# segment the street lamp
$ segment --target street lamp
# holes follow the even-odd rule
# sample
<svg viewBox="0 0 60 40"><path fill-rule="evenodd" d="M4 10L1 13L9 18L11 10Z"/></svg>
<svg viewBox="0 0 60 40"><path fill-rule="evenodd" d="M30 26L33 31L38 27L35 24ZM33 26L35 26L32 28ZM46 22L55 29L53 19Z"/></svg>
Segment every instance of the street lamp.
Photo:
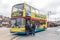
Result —
<svg viewBox="0 0 60 40"><path fill-rule="evenodd" d="M48 21L49 19L50 14L51 16L51 11L48 11L47 15Z"/></svg>
<svg viewBox="0 0 60 40"><path fill-rule="evenodd" d="M54 12L50 11L48 11L47 15L48 17L47 17L49 21L49 17L51 15L57 14Z"/></svg>

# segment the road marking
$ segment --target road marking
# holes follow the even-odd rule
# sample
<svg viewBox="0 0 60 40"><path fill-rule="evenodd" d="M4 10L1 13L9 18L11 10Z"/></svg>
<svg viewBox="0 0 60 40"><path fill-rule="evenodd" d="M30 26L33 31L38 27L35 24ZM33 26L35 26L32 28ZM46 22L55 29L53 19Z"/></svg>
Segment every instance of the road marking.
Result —
<svg viewBox="0 0 60 40"><path fill-rule="evenodd" d="M23 38L23 36L18 35L14 37L9 40L16 40L18 38Z"/></svg>
<svg viewBox="0 0 60 40"><path fill-rule="evenodd" d="M9 40L15 40L15 38L20 37L18 35L14 37Z"/></svg>

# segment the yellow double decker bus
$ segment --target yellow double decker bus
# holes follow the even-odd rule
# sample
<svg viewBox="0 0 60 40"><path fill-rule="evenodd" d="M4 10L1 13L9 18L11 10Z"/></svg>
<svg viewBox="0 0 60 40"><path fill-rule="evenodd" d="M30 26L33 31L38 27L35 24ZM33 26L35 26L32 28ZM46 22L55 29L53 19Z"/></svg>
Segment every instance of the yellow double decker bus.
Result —
<svg viewBox="0 0 60 40"><path fill-rule="evenodd" d="M37 9L25 3L20 3L22 4L17 4L12 7L11 22L11 27L10 31L11 33L22 34L26 34L25 30L26 32L26 30L25 26L27 22L31 22L30 23L33 21L34 21L36 25L35 32L39 32L46 29L47 27L47 19L45 15L40 14L40 11Z"/></svg>

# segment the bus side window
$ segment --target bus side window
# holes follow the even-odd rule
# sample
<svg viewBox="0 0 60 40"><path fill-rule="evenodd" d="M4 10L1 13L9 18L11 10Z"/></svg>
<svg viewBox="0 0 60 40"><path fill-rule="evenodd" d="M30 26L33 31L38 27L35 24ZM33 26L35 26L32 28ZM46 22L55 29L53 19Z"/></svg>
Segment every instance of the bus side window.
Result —
<svg viewBox="0 0 60 40"><path fill-rule="evenodd" d="M39 11L37 10L35 10L37 15L38 13L39 15Z"/></svg>
<svg viewBox="0 0 60 40"><path fill-rule="evenodd" d="M39 28L40 24L38 20L34 23L36 24L36 28Z"/></svg>
<svg viewBox="0 0 60 40"><path fill-rule="evenodd" d="M26 5L26 16L30 16L31 11L30 6Z"/></svg>
<svg viewBox="0 0 60 40"><path fill-rule="evenodd" d="M35 13L35 9L31 7L31 13Z"/></svg>

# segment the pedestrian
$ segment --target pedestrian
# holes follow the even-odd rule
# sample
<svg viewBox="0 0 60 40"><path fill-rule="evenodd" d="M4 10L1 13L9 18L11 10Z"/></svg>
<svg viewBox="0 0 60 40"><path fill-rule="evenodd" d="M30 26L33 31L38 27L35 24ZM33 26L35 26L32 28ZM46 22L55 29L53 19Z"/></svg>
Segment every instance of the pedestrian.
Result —
<svg viewBox="0 0 60 40"><path fill-rule="evenodd" d="M31 24L31 31L32 35L35 35L35 26L36 26L34 22L34 20Z"/></svg>
<svg viewBox="0 0 60 40"><path fill-rule="evenodd" d="M29 33L30 29L29 31L30 27L30 24L27 20L26 27L26 34L29 35L30 31Z"/></svg>

